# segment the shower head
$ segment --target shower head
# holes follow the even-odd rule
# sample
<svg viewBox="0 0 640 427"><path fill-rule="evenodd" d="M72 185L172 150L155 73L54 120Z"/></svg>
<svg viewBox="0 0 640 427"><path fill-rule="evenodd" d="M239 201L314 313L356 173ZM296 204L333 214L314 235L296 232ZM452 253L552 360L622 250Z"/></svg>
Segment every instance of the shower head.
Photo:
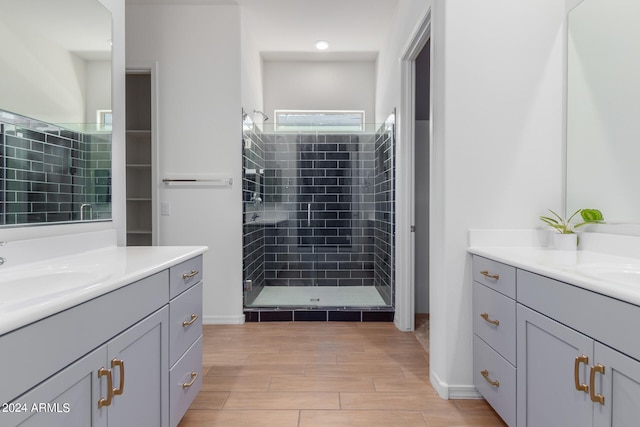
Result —
<svg viewBox="0 0 640 427"><path fill-rule="evenodd" d="M263 119L263 123L264 122L269 120L269 118L266 114L261 111L257 110L254 109L253 111L254 115L257 114L261 115Z"/></svg>

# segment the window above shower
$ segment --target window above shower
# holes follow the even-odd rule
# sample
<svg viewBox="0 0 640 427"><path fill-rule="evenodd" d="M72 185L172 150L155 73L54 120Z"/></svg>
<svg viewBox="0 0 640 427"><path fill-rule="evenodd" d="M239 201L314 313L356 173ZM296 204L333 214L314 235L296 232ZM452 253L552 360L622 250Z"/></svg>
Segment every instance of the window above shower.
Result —
<svg viewBox="0 0 640 427"><path fill-rule="evenodd" d="M343 132L363 131L365 128L365 114L364 110L274 110L274 126L276 131L294 131L317 130Z"/></svg>

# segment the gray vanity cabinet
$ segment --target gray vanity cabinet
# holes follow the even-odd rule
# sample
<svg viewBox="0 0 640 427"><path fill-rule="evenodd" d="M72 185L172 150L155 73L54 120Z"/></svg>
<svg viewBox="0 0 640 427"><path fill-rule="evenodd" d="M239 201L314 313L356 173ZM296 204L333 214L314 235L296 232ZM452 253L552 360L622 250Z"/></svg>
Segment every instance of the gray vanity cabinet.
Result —
<svg viewBox="0 0 640 427"><path fill-rule="evenodd" d="M589 383L589 364L593 359L593 340L551 319L521 305L517 307L517 344L518 364L517 381L518 385L517 398L518 426L545 426L582 427L591 425L591 415L592 403L587 391L577 389L576 385Z"/></svg>
<svg viewBox="0 0 640 427"><path fill-rule="evenodd" d="M107 345L108 355L108 367L112 372L113 391L112 403L107 408L108 427L128 426L147 427L160 427L168 426L169 417L168 396L168 385L165 379L168 363L168 332L169 308L166 306L110 341ZM122 361L121 366L113 361Z"/></svg>
<svg viewBox="0 0 640 427"><path fill-rule="evenodd" d="M474 257L473 264L473 348L474 384L477 389L509 425L515 425L516 415L516 304L515 300L516 288L516 268L480 257Z"/></svg>
<svg viewBox="0 0 640 427"><path fill-rule="evenodd" d="M598 372L594 374L596 394L601 394L604 399L603 404L595 403L593 412L594 418L593 427L630 426L638 425L640 418L640 361L633 359L598 342L595 342L594 362L604 367L604 375Z"/></svg>
<svg viewBox="0 0 640 427"><path fill-rule="evenodd" d="M202 255L188 260L73 307L0 336L0 426L95 427L176 427L202 386Z"/></svg>
<svg viewBox="0 0 640 427"><path fill-rule="evenodd" d="M530 309L518 306L518 364L521 368L518 372L518 425L531 427L556 425L567 426L620 427L636 425L640 419L640 362Z"/></svg>
<svg viewBox="0 0 640 427"><path fill-rule="evenodd" d="M168 425L168 407L165 403L168 395L167 383L161 379L166 375L168 359L166 344L168 337L168 308L164 307L74 363L11 403L14 409L21 405L26 410L0 415L1 425L20 426L86 426L99 427L140 426L159 427Z"/></svg>
<svg viewBox="0 0 640 427"><path fill-rule="evenodd" d="M547 427L552 426L573 427L625 427L639 425L640 414L640 343L634 329L640 322L640 306L476 255L473 259L474 323L474 385L510 426L527 427ZM509 328L513 321L511 308L515 306L515 332Z"/></svg>
<svg viewBox="0 0 640 427"><path fill-rule="evenodd" d="M5 408L7 412L0 414L0 425L25 427L46 426L84 426L107 427L106 407L103 411L98 409L96 404L102 396L106 396L106 382L98 378L97 369L106 365L107 359L106 345L95 350L63 370L25 395L10 403Z"/></svg>
<svg viewBox="0 0 640 427"><path fill-rule="evenodd" d="M631 328L640 323L640 307L635 305L523 270L517 270L517 277L517 356L518 360L517 393L518 426L530 427L556 425L568 426L621 427L637 425L640 417L640 344Z"/></svg>

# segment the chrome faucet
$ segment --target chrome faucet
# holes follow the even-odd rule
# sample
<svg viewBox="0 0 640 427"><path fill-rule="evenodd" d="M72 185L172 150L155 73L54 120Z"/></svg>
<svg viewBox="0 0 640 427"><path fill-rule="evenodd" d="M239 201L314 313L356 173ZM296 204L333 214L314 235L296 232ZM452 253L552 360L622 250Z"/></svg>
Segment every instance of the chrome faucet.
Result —
<svg viewBox="0 0 640 427"><path fill-rule="evenodd" d="M84 209L85 207L89 207L89 219L93 219L93 209L91 204L85 203L80 206L80 221L83 221L84 219Z"/></svg>
<svg viewBox="0 0 640 427"><path fill-rule="evenodd" d="M0 265L2 265L6 263L7 261L7 259L3 257L0 257ZM8 242L6 241L0 241L0 246L5 246Z"/></svg>
<svg viewBox="0 0 640 427"><path fill-rule="evenodd" d="M250 200L250 201L254 203L254 205L258 205L262 203L262 198L258 196L258 194L256 191L252 196Z"/></svg>

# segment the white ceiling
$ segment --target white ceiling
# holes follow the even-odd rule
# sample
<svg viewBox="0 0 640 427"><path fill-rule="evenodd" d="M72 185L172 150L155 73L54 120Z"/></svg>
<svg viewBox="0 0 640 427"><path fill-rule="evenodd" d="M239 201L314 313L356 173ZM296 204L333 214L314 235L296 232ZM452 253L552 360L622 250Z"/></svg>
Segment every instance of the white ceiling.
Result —
<svg viewBox="0 0 640 427"><path fill-rule="evenodd" d="M129 4L189 4L240 5L243 29L251 42L252 48L260 52L264 60L374 60L388 36L398 0L125 0ZM23 27L39 33L88 59L96 59L101 57L109 58L110 21L108 13L97 1L77 0L0 0L0 12L6 18L10 15L19 18L12 21ZM330 49L322 52L315 50L313 43L320 39L329 41ZM90 17L83 20L79 16ZM99 26L94 22L103 22Z"/></svg>
<svg viewBox="0 0 640 427"><path fill-rule="evenodd" d="M388 36L397 5L398 0L125 0L133 4L209 4L220 5L239 4L241 8L243 26L251 41L252 47L260 52L265 60L374 60ZM313 43L320 39L329 41L331 45L327 51L319 52L314 48Z"/></svg>
<svg viewBox="0 0 640 427"><path fill-rule="evenodd" d="M352 60L375 59L388 37L398 0L240 0L242 9L242 19L244 30L249 36L255 49L261 52L264 60ZM317 40L327 40L330 44L330 49L321 52L316 50L312 44Z"/></svg>

